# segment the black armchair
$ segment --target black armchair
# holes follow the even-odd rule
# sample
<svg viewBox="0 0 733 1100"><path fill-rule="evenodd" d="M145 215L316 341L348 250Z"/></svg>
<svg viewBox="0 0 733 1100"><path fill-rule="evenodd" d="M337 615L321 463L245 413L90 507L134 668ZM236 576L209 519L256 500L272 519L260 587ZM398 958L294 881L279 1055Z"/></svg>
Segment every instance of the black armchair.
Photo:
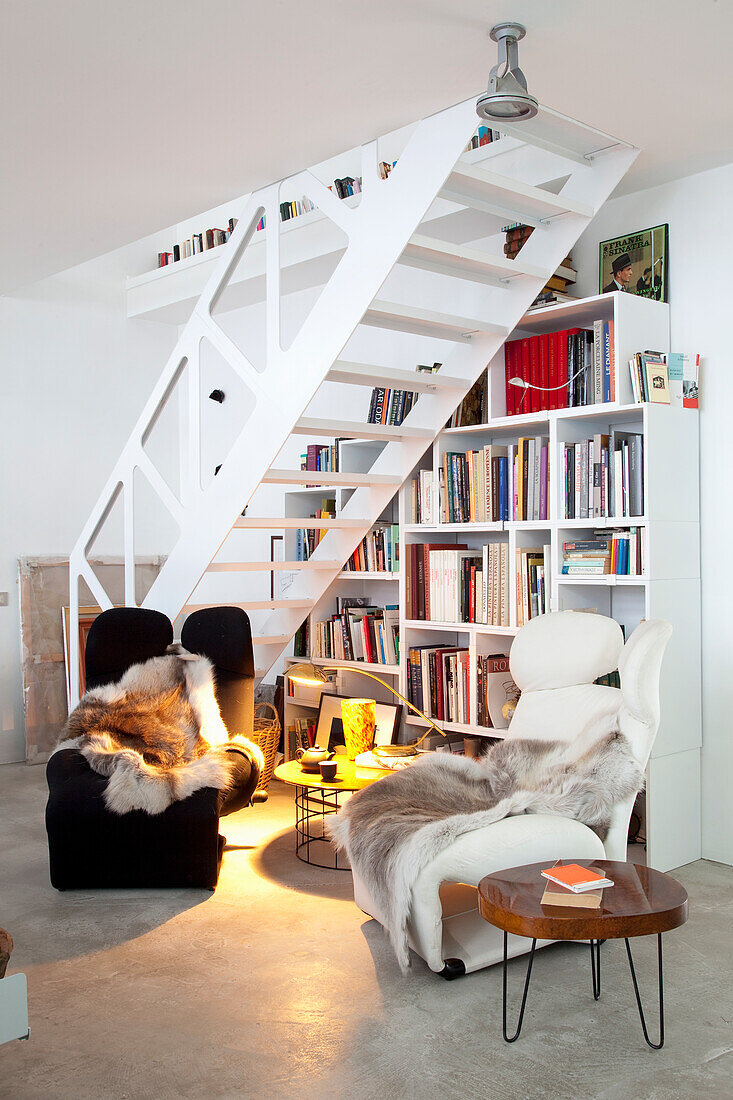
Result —
<svg viewBox="0 0 733 1100"><path fill-rule="evenodd" d="M107 779L93 771L80 751L65 748L51 755L46 771L49 790L46 817L52 885L58 889L149 887L200 887L215 890L225 841L219 834L219 818L252 802L260 773L241 749L230 747L237 757L233 789L226 793L206 787L155 816L137 809L121 816L108 811L103 800ZM217 702L229 735L252 733L254 706L254 662L248 615L237 607L218 607L195 611L184 623L181 639L184 648L208 657L214 666ZM136 608L115 608L102 613L90 627L85 653L87 688L117 681L131 665L164 654L174 637L170 620L160 612Z"/></svg>

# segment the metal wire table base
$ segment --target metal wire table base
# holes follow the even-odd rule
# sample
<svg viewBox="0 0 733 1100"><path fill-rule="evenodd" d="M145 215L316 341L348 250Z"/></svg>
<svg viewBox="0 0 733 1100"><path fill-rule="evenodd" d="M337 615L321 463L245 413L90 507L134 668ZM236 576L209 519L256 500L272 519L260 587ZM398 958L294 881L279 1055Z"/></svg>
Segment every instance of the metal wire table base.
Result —
<svg viewBox="0 0 733 1100"><path fill-rule="evenodd" d="M310 865L335 870L351 870L348 859L334 847L325 830L326 820L329 815L337 813L341 808L340 795L354 793L340 789L332 789L312 788L296 785L295 804L296 819L295 824L296 841L295 850L297 858ZM328 861L324 861L327 852Z"/></svg>

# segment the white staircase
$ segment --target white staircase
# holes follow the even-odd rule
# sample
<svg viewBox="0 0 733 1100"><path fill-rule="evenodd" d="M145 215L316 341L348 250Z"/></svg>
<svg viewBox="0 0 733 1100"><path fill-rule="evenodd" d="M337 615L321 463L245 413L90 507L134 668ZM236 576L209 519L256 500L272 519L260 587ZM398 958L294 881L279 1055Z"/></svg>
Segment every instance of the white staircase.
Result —
<svg viewBox="0 0 733 1100"><path fill-rule="evenodd" d="M178 537L143 603L176 619L182 611L205 605L190 602L201 579L211 573L282 569L297 573L286 598L241 603L249 610L272 612L257 632L256 664L261 675L277 660L307 612L324 593L471 386L634 160L638 150L547 110L496 143L464 154L477 122L472 99L417 123L387 180L379 177L377 141L361 147L361 199L341 201L309 170L253 193L245 200L238 224L195 304L175 348L72 553L70 567L72 701L78 699L79 580L83 580L102 609L112 602L89 563L90 553L114 506L121 502L124 519L125 604L135 605L135 482L143 478L177 526ZM204 484L201 474L201 359L207 345L227 362L248 393L249 405L234 442L215 479ZM323 383L408 388L422 395L400 428L313 417L308 407ZM449 342L453 349L436 375L339 359L360 324L406 334ZM241 514L259 486L267 484L349 486L355 490L338 520L276 519ZM368 473L318 473L278 467L277 456L292 435L329 439L338 436L385 444ZM309 526L328 531L308 562L216 561L230 533L239 530L281 530ZM236 293L247 302L265 302L264 354L257 363L221 326L219 308L226 294ZM145 448L165 407L180 401L181 450L176 491ZM289 347L282 347L282 307L295 276L323 289ZM537 227L517 259L504 258L499 228L510 220ZM316 214L280 223L279 202L302 193L318 207ZM459 243L494 236L493 251ZM390 274L405 269L408 274L385 289ZM344 250L334 242L334 226L348 242ZM318 264L327 258L325 281ZM487 235L487 216L496 223ZM264 214L266 229L255 228Z"/></svg>

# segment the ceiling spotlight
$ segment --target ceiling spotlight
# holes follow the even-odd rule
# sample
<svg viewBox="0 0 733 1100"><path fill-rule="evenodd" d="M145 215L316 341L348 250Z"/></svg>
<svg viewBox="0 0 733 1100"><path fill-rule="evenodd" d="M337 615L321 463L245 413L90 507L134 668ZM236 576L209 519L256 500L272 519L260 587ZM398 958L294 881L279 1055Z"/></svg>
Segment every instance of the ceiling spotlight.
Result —
<svg viewBox="0 0 733 1100"><path fill-rule="evenodd" d="M538 112L538 101L528 93L526 79L518 64L518 41L526 35L525 27L517 23L502 23L491 28L490 37L498 43L498 63L490 71L487 91L478 98L476 108L478 116L483 120L491 123L514 122L533 118Z"/></svg>

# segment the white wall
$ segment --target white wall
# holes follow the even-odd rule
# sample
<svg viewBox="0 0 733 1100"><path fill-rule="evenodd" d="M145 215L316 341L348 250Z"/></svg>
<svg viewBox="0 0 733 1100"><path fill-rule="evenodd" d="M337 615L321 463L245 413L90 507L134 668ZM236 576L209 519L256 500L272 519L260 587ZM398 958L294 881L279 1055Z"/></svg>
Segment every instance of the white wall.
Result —
<svg viewBox="0 0 733 1100"><path fill-rule="evenodd" d="M670 246L669 285L672 349L703 355L700 404L703 736L702 761L703 856L733 865L733 597L730 584L729 549L733 540L733 495L729 443L733 410L733 370L731 364L731 292L730 261L733 239L730 217L730 196L733 191L733 164L609 201L572 253L581 277L576 290L583 295L598 292L598 242L668 221Z"/></svg>
<svg viewBox="0 0 733 1100"><path fill-rule="evenodd" d="M125 319L124 278L128 272L154 266L159 237L154 237L38 283L12 297L0 297L0 353L3 421L0 433L0 590L9 592L9 607L0 607L0 763L25 759L25 749L20 658L17 558L22 555L68 555L175 341L176 331L167 326Z"/></svg>

